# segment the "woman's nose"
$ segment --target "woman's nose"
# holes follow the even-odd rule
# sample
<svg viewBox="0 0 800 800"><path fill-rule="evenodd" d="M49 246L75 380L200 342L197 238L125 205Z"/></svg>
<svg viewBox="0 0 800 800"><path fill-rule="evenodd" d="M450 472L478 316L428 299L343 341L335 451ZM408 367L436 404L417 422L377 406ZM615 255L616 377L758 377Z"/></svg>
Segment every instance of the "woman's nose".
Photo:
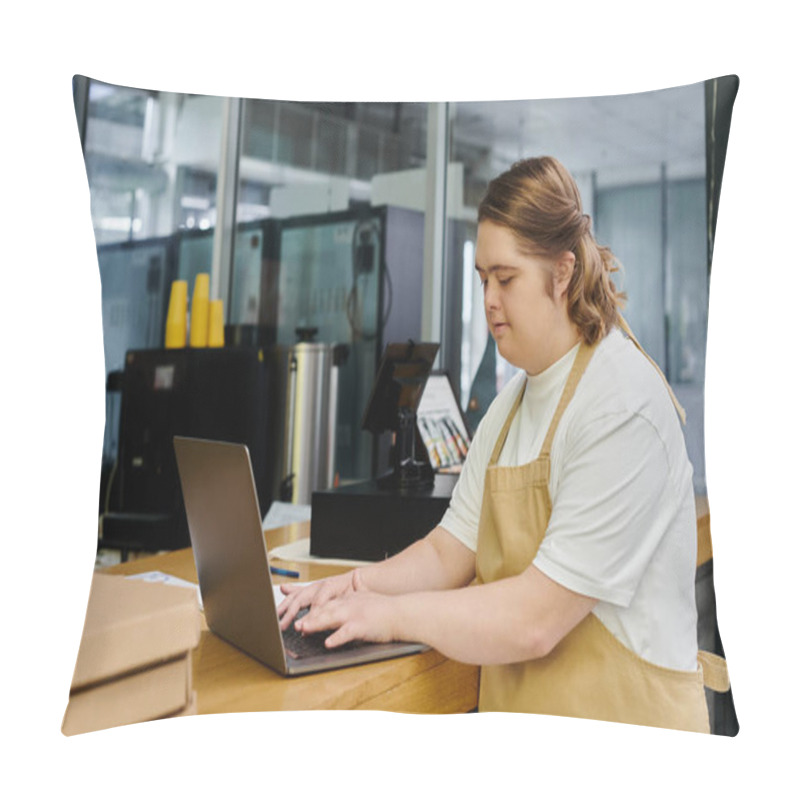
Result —
<svg viewBox="0 0 800 800"><path fill-rule="evenodd" d="M484 305L487 310L499 307L498 306L498 295L496 288L492 287L490 282L487 282L484 288Z"/></svg>

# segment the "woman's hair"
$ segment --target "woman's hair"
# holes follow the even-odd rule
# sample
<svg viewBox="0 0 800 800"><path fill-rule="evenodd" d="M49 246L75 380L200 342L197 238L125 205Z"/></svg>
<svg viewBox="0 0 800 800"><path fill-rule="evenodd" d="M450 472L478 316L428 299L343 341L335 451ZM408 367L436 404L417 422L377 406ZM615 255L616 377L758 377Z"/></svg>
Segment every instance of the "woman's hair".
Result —
<svg viewBox="0 0 800 800"><path fill-rule="evenodd" d="M554 258L567 251L575 254L575 268L567 291L567 306L570 319L578 328L587 344L593 344L604 337L617 321L619 310L624 304L625 295L617 290L609 274L617 270L617 261L609 248L599 245L592 234L590 218L583 213L579 191L573 178L560 162L550 156L519 161L504 173L492 180L478 210L478 221L489 220L509 229L515 236L523 253ZM549 287L552 293L552 274Z"/></svg>

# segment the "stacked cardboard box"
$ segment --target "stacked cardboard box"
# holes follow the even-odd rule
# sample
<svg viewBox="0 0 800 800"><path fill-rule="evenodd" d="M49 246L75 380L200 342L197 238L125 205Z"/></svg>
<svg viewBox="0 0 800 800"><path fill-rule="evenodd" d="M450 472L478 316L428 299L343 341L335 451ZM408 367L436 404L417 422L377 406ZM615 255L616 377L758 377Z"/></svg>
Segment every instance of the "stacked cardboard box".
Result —
<svg viewBox="0 0 800 800"><path fill-rule="evenodd" d="M198 645L200 633L200 614L196 590L102 574L94 574L85 623L62 729L65 736L155 719L196 713L196 699L192 687L192 650Z"/></svg>

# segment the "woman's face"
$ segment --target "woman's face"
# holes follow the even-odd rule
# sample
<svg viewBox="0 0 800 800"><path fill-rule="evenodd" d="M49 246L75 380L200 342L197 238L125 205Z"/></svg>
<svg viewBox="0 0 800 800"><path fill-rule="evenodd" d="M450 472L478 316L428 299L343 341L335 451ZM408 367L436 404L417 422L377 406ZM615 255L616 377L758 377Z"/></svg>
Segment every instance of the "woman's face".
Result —
<svg viewBox="0 0 800 800"><path fill-rule="evenodd" d="M563 348L573 330L568 318L563 288L558 282L551 291L556 262L552 259L524 254L519 249L514 234L507 228L485 219L479 224L476 247L476 270L483 287L485 312L490 331L503 358L532 375L536 375L551 365L567 351Z"/></svg>

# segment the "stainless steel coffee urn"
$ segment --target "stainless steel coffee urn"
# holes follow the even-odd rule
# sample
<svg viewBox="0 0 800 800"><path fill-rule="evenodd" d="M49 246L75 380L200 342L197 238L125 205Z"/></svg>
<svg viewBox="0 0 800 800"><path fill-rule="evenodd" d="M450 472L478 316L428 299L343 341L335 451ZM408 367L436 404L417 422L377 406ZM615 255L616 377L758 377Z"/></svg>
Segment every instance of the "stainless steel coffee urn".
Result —
<svg viewBox="0 0 800 800"><path fill-rule="evenodd" d="M278 496L281 501L310 506L312 491L330 488L334 484L336 439L338 383L338 368L346 354L346 349L336 345L313 342L317 329L301 328L296 331L300 342L281 351L281 376L285 394L283 420L284 437Z"/></svg>

